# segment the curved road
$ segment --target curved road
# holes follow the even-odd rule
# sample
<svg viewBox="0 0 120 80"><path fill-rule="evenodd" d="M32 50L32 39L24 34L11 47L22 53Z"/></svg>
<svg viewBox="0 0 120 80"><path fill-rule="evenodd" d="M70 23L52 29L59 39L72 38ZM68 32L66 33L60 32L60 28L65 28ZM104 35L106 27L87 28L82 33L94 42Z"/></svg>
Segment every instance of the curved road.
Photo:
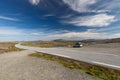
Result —
<svg viewBox="0 0 120 80"><path fill-rule="evenodd" d="M24 46L20 44L19 44L14 45L18 48L25 49L33 51L41 52L54 55L60 56L73 59L76 60L82 61L93 64L102 66L111 68L115 69L120 70L120 56L112 54L105 54L107 53L103 54L105 53L92 52L88 51L72 50L69 48L46 48L32 47Z"/></svg>

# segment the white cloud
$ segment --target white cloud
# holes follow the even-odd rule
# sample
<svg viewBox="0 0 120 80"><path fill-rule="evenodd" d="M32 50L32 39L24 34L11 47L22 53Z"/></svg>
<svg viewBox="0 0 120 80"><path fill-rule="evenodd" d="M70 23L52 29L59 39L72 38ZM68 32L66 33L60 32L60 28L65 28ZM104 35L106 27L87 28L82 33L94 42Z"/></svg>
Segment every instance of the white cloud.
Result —
<svg viewBox="0 0 120 80"><path fill-rule="evenodd" d="M117 34L114 34L110 37L113 38L120 38L120 33L115 33Z"/></svg>
<svg viewBox="0 0 120 80"><path fill-rule="evenodd" d="M76 26L82 26L97 27L101 27L110 25L112 22L116 21L116 19L119 20L119 10L117 11L113 11L117 14L108 15L107 12L111 12L111 10L115 10L119 8L120 6L119 7L120 2L119 4L120 1L118 0L112 0L111 2L99 0L63 0L66 5L67 5L73 10L78 12L79 13L83 12L87 13L88 12L93 12L97 14L86 16L82 16L82 15L74 17L75 16L71 16L67 18L68 19L62 21L62 23L66 23L75 25ZM92 6L97 6L93 8L94 7L89 7ZM102 4L99 4L100 3Z"/></svg>
<svg viewBox="0 0 120 80"><path fill-rule="evenodd" d="M104 33L101 34L96 32L97 33L93 32L67 32L69 33L57 34L53 35L50 37L57 38L69 39L73 39L72 38L74 39L76 38L85 39L102 39L106 37Z"/></svg>
<svg viewBox="0 0 120 80"><path fill-rule="evenodd" d="M34 36L38 36L47 35L45 33L41 32L34 32L30 34Z"/></svg>
<svg viewBox="0 0 120 80"><path fill-rule="evenodd" d="M38 5L40 1L41 0L29 0L29 2L33 5Z"/></svg>
<svg viewBox="0 0 120 80"><path fill-rule="evenodd" d="M44 15L44 17L51 17L56 15L53 14L48 14Z"/></svg>
<svg viewBox="0 0 120 80"><path fill-rule="evenodd" d="M4 16L0 16L0 19L4 20L15 21L20 21L18 19L9 17Z"/></svg>
<svg viewBox="0 0 120 80"><path fill-rule="evenodd" d="M72 24L76 26L85 26L98 27L107 26L111 24L112 22L116 21L115 18L116 17L112 15L102 14L96 14L98 15L88 16L82 17L84 16L80 17L74 18L70 20L66 21L61 21L64 23Z"/></svg>
<svg viewBox="0 0 120 80"><path fill-rule="evenodd" d="M19 35L23 34L23 30L21 30L16 28L10 27L12 28L8 27L4 27L0 26L0 35Z"/></svg>
<svg viewBox="0 0 120 80"><path fill-rule="evenodd" d="M114 26L110 27L106 27L98 29L91 29L98 32L120 32L119 29L120 31L120 26Z"/></svg>
<svg viewBox="0 0 120 80"><path fill-rule="evenodd" d="M120 8L120 0L112 0L108 2L102 4L101 6L108 10L117 9L115 8ZM118 11L119 11L119 10L118 9Z"/></svg>
<svg viewBox="0 0 120 80"><path fill-rule="evenodd" d="M40 34L36 32L37 33L30 33L33 35L40 35Z"/></svg>
<svg viewBox="0 0 120 80"><path fill-rule="evenodd" d="M88 31L84 32L71 32L59 34L49 35L48 38L51 39L67 39L76 40L89 39L103 39L116 38L120 37L120 34L119 33L115 34L111 34L113 35L106 33L101 33L95 32Z"/></svg>
<svg viewBox="0 0 120 80"><path fill-rule="evenodd" d="M68 30L60 30L52 32L55 34L66 33L71 32Z"/></svg>
<svg viewBox="0 0 120 80"><path fill-rule="evenodd" d="M82 12L86 12L90 11L88 6L95 4L97 1L98 0L63 0L65 4L66 3L68 6L69 4L69 7L75 11Z"/></svg>
<svg viewBox="0 0 120 80"><path fill-rule="evenodd" d="M68 14L66 15L60 16L59 18L61 19L65 19L70 18L75 16L72 14Z"/></svg>
<svg viewBox="0 0 120 80"><path fill-rule="evenodd" d="M105 2L99 5L98 3L103 0L63 0L65 4L66 3L72 10L79 12L92 12L101 13L108 12L113 8L118 7L120 3L119 4L120 1L118 0L114 0L109 2ZM89 7L96 4L98 4L96 7L92 8ZM100 7L104 7L105 8L100 8Z"/></svg>

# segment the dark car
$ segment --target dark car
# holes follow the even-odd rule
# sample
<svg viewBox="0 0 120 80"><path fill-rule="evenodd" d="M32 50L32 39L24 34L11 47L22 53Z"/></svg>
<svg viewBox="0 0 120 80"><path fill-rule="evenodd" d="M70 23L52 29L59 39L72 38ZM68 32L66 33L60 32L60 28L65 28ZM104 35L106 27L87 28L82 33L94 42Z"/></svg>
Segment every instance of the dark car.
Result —
<svg viewBox="0 0 120 80"><path fill-rule="evenodd" d="M74 45L73 46L74 48L78 48L83 46L81 42L78 42Z"/></svg>

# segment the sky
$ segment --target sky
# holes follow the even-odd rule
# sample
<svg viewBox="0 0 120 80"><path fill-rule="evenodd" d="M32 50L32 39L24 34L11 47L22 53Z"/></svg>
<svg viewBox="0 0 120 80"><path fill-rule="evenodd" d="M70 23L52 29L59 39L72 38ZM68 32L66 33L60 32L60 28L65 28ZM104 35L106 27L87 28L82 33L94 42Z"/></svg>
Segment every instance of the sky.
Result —
<svg viewBox="0 0 120 80"><path fill-rule="evenodd" d="M74 40L93 39L103 39L120 38L120 0L1 0L0 3L0 41L24 41L43 40L50 40L59 39Z"/></svg>

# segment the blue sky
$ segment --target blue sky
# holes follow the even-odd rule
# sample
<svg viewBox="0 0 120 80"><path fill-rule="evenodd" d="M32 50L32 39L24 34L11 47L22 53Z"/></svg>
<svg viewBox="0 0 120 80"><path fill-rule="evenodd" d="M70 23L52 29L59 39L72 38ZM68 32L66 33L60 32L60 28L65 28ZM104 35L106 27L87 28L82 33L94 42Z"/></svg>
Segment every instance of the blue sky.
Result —
<svg viewBox="0 0 120 80"><path fill-rule="evenodd" d="M78 40L87 39L101 39L116 38L120 38L120 0L1 0L0 3L0 41L16 41L43 40L62 39Z"/></svg>

